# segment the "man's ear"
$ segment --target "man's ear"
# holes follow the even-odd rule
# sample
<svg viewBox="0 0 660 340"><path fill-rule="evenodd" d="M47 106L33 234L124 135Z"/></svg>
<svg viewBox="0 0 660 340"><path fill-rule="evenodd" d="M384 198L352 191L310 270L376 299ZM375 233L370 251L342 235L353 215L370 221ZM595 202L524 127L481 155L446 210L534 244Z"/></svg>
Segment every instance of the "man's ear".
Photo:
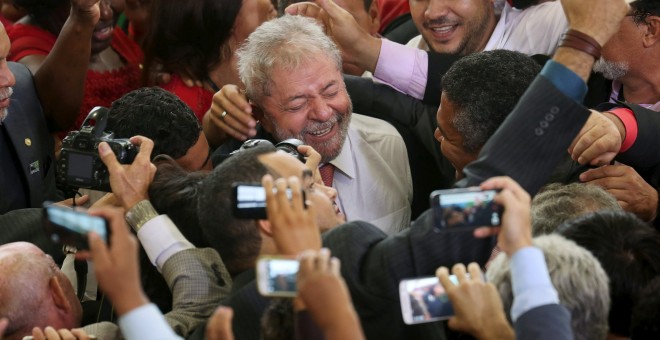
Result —
<svg viewBox="0 0 660 340"><path fill-rule="evenodd" d="M381 24L380 17L380 9L377 1L373 0L368 10L368 13L370 25L371 29L369 33L372 35L375 35L379 33Z"/></svg>
<svg viewBox="0 0 660 340"><path fill-rule="evenodd" d="M257 220L257 224L259 228L260 232L261 232L268 236L272 238L273 234L272 233L272 228L270 223L269 220Z"/></svg>
<svg viewBox="0 0 660 340"><path fill-rule="evenodd" d="M61 310L66 314L71 313L73 307L70 302L67 298L65 294L60 281L57 276L52 276L49 281L49 287L54 304L57 308Z"/></svg>
<svg viewBox="0 0 660 340"><path fill-rule="evenodd" d="M647 29L643 37L643 47L647 48L659 43L660 41L660 16L655 16L651 15L646 18L646 25Z"/></svg>

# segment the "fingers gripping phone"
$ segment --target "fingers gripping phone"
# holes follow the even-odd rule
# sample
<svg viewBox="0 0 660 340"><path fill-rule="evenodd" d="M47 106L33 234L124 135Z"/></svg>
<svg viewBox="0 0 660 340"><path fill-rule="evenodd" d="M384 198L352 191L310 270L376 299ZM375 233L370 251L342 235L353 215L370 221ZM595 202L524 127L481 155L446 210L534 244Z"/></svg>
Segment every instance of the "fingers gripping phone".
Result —
<svg viewBox="0 0 660 340"><path fill-rule="evenodd" d="M232 193L232 203L233 215L238 218L251 219L267 219L266 206L266 199L265 190L261 184L257 183L234 183ZM291 189L287 189L287 195L290 200L292 196L292 192ZM305 200L305 194L303 190L303 203Z"/></svg>
<svg viewBox="0 0 660 340"><path fill-rule="evenodd" d="M400 281L399 289L400 300L403 319L406 324L413 324L445 320L454 315L454 310L444 288L440 283L437 277L427 277ZM451 274L450 279L454 284L458 283L455 276Z"/></svg>
<svg viewBox="0 0 660 340"><path fill-rule="evenodd" d="M299 262L297 259L277 257L261 257L257 263L257 279L258 289L261 294L265 296L280 297L289 297L294 298L297 294L297 285L296 285Z"/></svg>
<svg viewBox="0 0 660 340"><path fill-rule="evenodd" d="M441 190L436 190L431 193L430 200L434 215L434 223L437 230L448 230L462 228L472 228L486 226L497 226L501 224L501 215L504 208L493 201L498 192L495 190L481 190L477 187L472 188Z"/></svg>
<svg viewBox="0 0 660 340"><path fill-rule="evenodd" d="M89 249L87 238L88 232L93 231L102 238L104 242L108 243L110 232L107 220L104 217L92 216L84 212L52 204L45 203L43 210L43 220L44 230L49 238L56 244L71 246L79 250Z"/></svg>

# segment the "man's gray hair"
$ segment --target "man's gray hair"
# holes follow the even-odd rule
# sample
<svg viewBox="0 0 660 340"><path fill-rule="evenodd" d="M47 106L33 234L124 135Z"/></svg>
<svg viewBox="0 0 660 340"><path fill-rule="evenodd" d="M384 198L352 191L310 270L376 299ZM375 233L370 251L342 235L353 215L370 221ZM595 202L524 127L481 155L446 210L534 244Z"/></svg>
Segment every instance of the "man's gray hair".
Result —
<svg viewBox="0 0 660 340"><path fill-rule="evenodd" d="M608 314L610 306L609 279L599 262L589 251L566 239L558 234L539 236L533 240L534 245L543 251L552 283L558 294L560 303L570 311L572 318L571 323L575 339L586 339L601 340L606 337L608 330ZM498 290L504 306L505 310L509 311L513 303L513 299L509 259L504 253L500 253L491 263L486 273L488 281L494 284Z"/></svg>
<svg viewBox="0 0 660 340"><path fill-rule="evenodd" d="M293 72L302 65L311 60L321 57L326 57L335 62L338 70L342 70L341 52L330 38L324 33L323 29L315 20L297 15L287 15L264 23L253 32L237 52L239 77L245 86L248 97L258 105L262 96L270 94L269 88L271 75L276 67Z"/></svg>
<svg viewBox="0 0 660 340"><path fill-rule="evenodd" d="M536 195L532 201L531 211L532 221L532 231L534 236L538 236L552 233L558 226L567 221L588 213L606 210L617 211L621 211L622 209L613 196L601 187L591 184L577 183L565 184L554 183L546 186Z"/></svg>

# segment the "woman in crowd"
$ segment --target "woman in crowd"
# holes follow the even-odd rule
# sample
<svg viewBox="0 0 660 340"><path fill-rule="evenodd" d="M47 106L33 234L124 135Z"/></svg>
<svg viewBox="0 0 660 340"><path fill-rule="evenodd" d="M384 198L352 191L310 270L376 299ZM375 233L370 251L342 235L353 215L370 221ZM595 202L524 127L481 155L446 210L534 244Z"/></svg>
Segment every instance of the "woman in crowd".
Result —
<svg viewBox="0 0 660 340"><path fill-rule="evenodd" d="M214 92L226 84L240 84L237 72L234 52L250 34L262 23L276 16L276 12L270 0L191 0L187 1L167 0L153 0L151 28L145 42L145 69L151 72L145 74L143 78L147 84L149 79L155 79L152 73L161 71L173 74L171 80L160 86L176 94L191 107L200 120L210 108ZM195 82L198 86L188 86L183 80Z"/></svg>
<svg viewBox="0 0 660 340"><path fill-rule="evenodd" d="M140 75L140 63L143 57L140 47L121 30L115 28L117 18L124 9L125 2L121 0L101 0L97 6L95 1L87 0L74 0L74 11L69 0L14 0L15 4L27 11L28 15L16 23L8 32L12 44L8 59L25 64L35 74L48 58L60 65L58 73L49 84L50 88L48 92L58 93L70 100L66 109L79 111L73 126L59 126L65 130L78 129L89 112L94 106L109 106L116 99L128 92L139 87ZM78 42L63 37L65 24L70 15L79 15L81 9L85 11L98 11L98 18L91 35L91 56L87 65L77 65L72 63L70 53L72 46ZM58 39L64 40L56 44ZM70 78L75 78L72 83Z"/></svg>

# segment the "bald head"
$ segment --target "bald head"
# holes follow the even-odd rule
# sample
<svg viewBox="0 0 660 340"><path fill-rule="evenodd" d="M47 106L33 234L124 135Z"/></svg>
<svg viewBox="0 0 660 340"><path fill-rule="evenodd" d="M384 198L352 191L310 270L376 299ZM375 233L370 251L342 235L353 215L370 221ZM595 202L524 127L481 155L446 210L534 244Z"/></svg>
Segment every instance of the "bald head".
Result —
<svg viewBox="0 0 660 340"><path fill-rule="evenodd" d="M61 272L50 256L31 243L17 242L0 246L0 302L0 318L5 317L9 319L9 326L5 335L6 339L21 338L25 335L30 335L32 327L43 327L47 326L71 328L79 326L81 314L81 308L71 285Z"/></svg>

